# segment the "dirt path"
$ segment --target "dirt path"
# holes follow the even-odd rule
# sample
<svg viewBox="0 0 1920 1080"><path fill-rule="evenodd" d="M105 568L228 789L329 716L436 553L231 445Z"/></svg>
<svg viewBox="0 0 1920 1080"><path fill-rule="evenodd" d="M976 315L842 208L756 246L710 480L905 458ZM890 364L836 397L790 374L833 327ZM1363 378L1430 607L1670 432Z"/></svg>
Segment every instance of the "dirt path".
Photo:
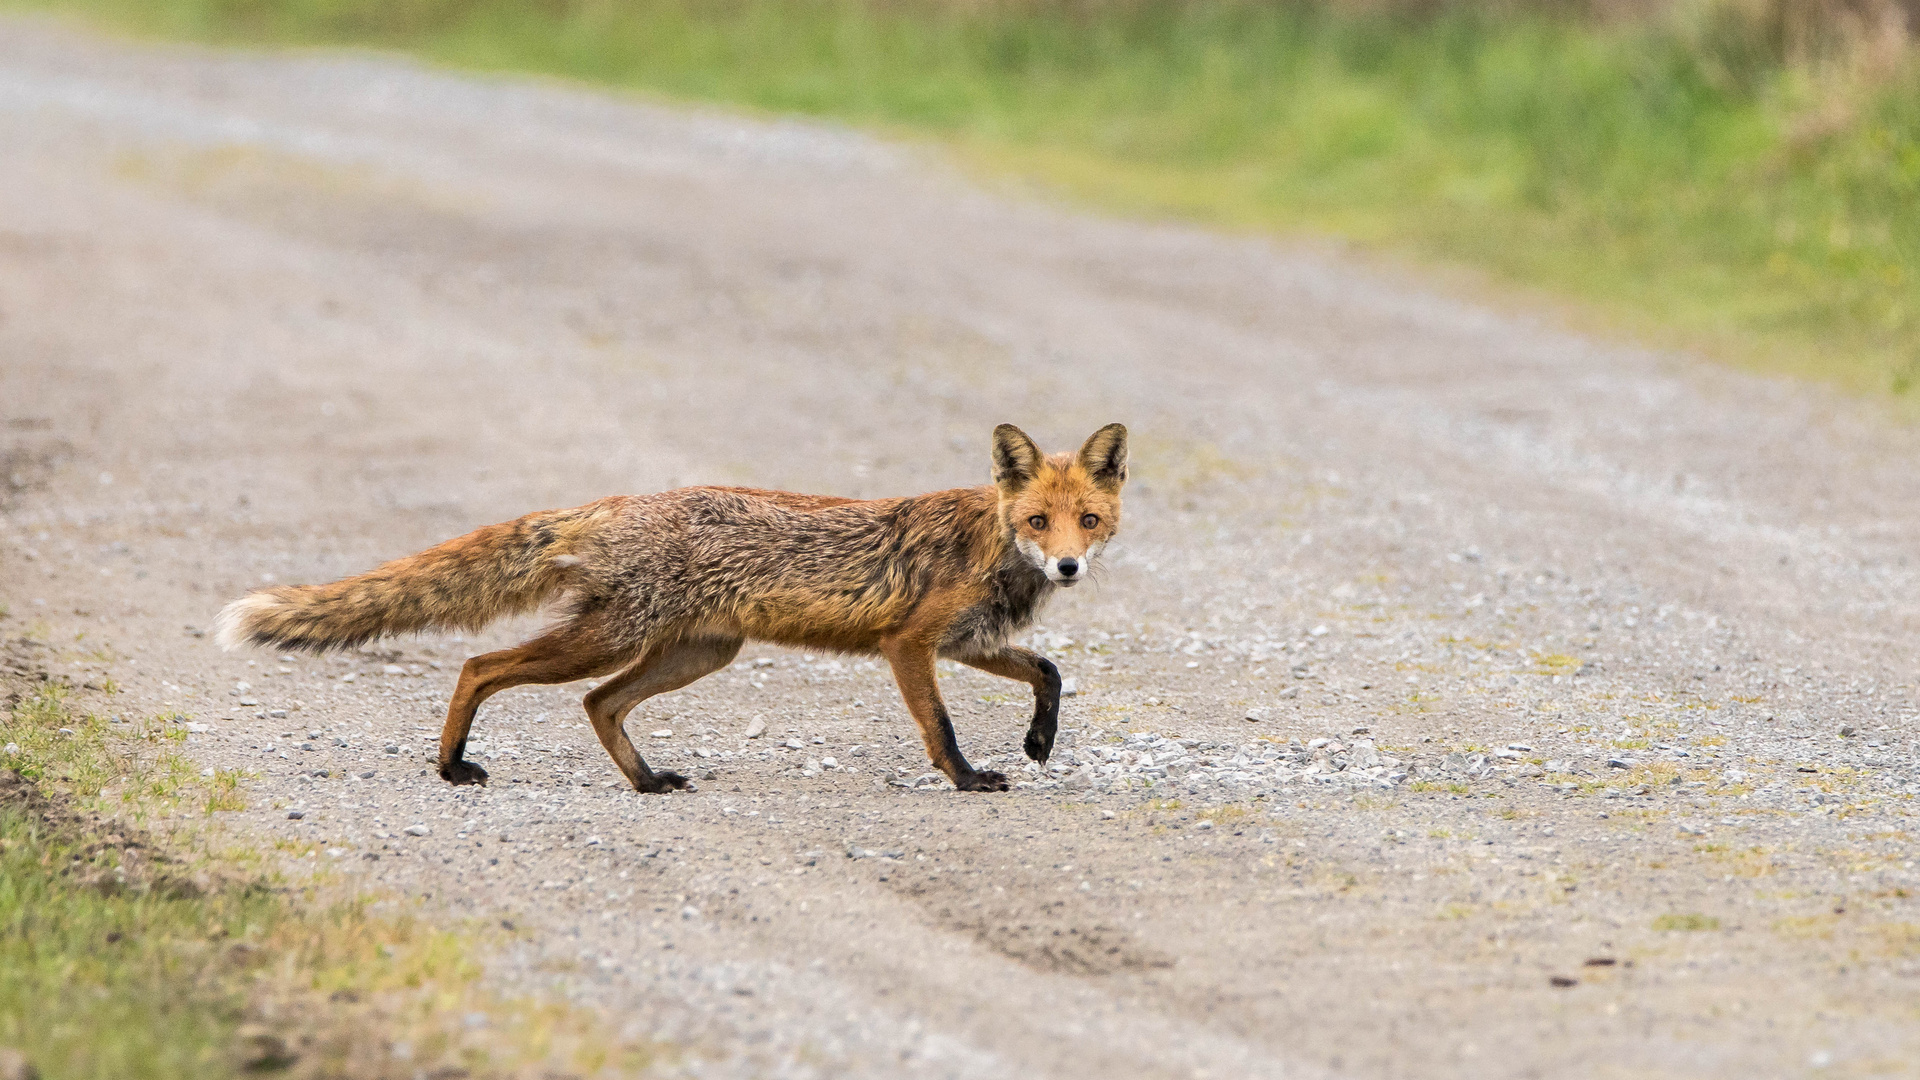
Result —
<svg viewBox="0 0 1920 1080"><path fill-rule="evenodd" d="M76 676L115 678L128 713L189 713L196 757L259 775L235 826L379 893L428 896L445 918L513 918L523 932L490 969L503 989L572 995L679 1049L660 1069L709 1076L1381 1077L1888 1075L1920 1062L1920 877L1912 863L1920 485L1914 435L1816 393L1623 351L1421 293L1313 254L1181 229L1114 223L980 192L908 152L828 129L675 112L564 89L430 73L385 59L238 56L111 45L26 23L0 23L0 419L6 426L0 631L49 635ZM488 789L448 789L426 764L459 659L526 626L319 661L221 655L201 633L221 603L258 582L327 580L522 511L707 480L877 496L983 481L990 427L1011 419L1058 448L1117 418L1135 432L1127 522L1101 585L1057 599L1038 638L1074 680L1063 774L991 798L911 785L929 770L885 673L872 663L750 647L734 668L651 706L629 725L655 761L708 776L693 795L649 799L618 788L569 687L506 693L480 716ZM963 671L945 680L966 750L1012 768L1027 709L1015 687Z"/></svg>

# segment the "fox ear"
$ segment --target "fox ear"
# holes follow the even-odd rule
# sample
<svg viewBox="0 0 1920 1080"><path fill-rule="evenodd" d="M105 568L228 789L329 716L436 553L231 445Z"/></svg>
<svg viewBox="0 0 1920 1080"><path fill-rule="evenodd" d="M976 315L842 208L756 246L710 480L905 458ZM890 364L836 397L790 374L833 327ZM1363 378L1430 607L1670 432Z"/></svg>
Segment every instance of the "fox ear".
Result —
<svg viewBox="0 0 1920 1080"><path fill-rule="evenodd" d="M1112 423L1102 428L1091 436L1078 453L1078 461L1097 486L1115 491L1126 481L1128 473L1127 430L1122 424Z"/></svg>
<svg viewBox="0 0 1920 1080"><path fill-rule="evenodd" d="M1001 424L994 430L992 444L993 482L1002 492L1010 494L1023 488L1036 477L1044 457L1034 442L1019 428L1011 424Z"/></svg>

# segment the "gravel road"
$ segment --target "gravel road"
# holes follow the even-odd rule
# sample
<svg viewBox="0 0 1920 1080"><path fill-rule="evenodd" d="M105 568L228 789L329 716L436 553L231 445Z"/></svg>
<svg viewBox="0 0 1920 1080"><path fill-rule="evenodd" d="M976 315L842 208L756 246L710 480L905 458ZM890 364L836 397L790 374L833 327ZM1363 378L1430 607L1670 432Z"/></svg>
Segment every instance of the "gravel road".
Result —
<svg viewBox="0 0 1920 1080"><path fill-rule="evenodd" d="M230 54L118 44L18 20L0 26L0 632L76 683L114 679L125 716L180 715L196 760L254 776L230 826L285 864L460 920L513 920L486 976L505 993L566 996L669 1048L658 1073L715 1077L1705 1077L1913 1074L1920 1059L1920 875L1913 860L1920 499L1915 436L1861 403L1570 335L1547 320L1473 306L1325 251L1097 217L973 185L920 151L821 126L682 110L541 83L459 77L376 56ZM728 670L642 708L628 724L652 762L695 775L699 791L654 798L624 790L577 706L586 685L508 691L482 709L473 752L494 783L453 790L431 774L432 744L461 659L528 633L534 621L318 659L220 653L204 633L219 605L260 582L326 581L521 512L706 481L872 496L985 482L990 429L1011 420L1059 450L1113 419L1134 432L1126 521L1097 585L1057 597L1033 639L1076 682L1049 775L1020 758L1026 689L964 669L942 675L964 749L1021 781L1006 795L955 794L932 773L886 672L873 661L749 647Z"/></svg>

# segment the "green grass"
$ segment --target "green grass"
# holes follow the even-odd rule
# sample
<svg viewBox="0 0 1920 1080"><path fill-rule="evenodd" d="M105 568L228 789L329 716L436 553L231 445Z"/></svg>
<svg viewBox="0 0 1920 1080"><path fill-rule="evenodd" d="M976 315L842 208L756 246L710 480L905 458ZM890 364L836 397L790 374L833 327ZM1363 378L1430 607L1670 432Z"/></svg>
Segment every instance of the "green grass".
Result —
<svg viewBox="0 0 1920 1080"><path fill-rule="evenodd" d="M1687 344L1741 364L1833 380L1854 390L1909 395L1920 375L1920 82L1908 47L1854 32L1827 0L1682 3L1676 12L1638 21L1580 19L1510 4L1496 12L1466 4L1425 5L1425 13L1247 0L965 0L0 0L8 5L79 12L134 31L221 42L374 45L471 68L549 73L682 97L829 117L950 140L969 160L1132 212L1180 216L1237 229L1342 235L1379 250L1479 269L1666 344ZM1796 25L1843 27L1815 40L1789 32Z"/></svg>
<svg viewBox="0 0 1920 1080"><path fill-rule="evenodd" d="M233 1071L225 1059L246 1004L239 983L229 978L215 940L255 938L255 928L272 924L277 902L268 894L244 893L208 902L174 896L115 891L80 882L99 876L110 883L117 860L111 853L89 854L84 842L49 835L43 823L10 809L0 809L0 1044L20 1050L49 1077L180 1077Z"/></svg>
<svg viewBox="0 0 1920 1080"><path fill-rule="evenodd" d="M175 812L196 795L206 795L205 809L240 809L237 793L239 775L217 775L205 786L194 763L178 750L188 735L183 717L170 714L114 725L103 715L73 709L68 690L57 684L44 684L26 693L0 720L0 767L13 768L28 780L89 807L105 811L124 810L140 819Z"/></svg>
<svg viewBox="0 0 1920 1080"><path fill-rule="evenodd" d="M243 774L222 772L206 778L177 753L171 718L119 726L79 710L67 689L44 683L24 688L0 720L0 767L26 779L24 785L0 777L0 1047L21 1052L46 1080L200 1080L261 1074L377 1080L417 1076L637 1075L662 1056L662 1047L620 1039L591 1014L559 1004L501 998L482 988L474 944L501 936L499 929L433 926L409 913L411 903L345 894L322 878L295 889L259 872L262 852L221 847L215 813L244 806ZM141 821L171 823L165 834L142 830Z"/></svg>
<svg viewBox="0 0 1920 1080"><path fill-rule="evenodd" d="M462 1067L475 1076L516 1074L522 1064L549 1063L579 1076L616 1063L621 1074L640 1069L653 1055L647 1048L595 1049L618 1044L566 1009L500 1001L479 990L469 935L431 927L416 919L379 913L363 902L310 906L252 880L217 880L204 890L191 883L209 871L141 867L123 877L121 838L57 827L15 808L0 808L0 1046L18 1049L49 1079L226 1078L299 1066L298 1076L414 1076L418 1071ZM408 1060L398 1062L388 1048L395 1042L409 1045ZM476 1031L464 1019L477 1013L489 1022Z"/></svg>

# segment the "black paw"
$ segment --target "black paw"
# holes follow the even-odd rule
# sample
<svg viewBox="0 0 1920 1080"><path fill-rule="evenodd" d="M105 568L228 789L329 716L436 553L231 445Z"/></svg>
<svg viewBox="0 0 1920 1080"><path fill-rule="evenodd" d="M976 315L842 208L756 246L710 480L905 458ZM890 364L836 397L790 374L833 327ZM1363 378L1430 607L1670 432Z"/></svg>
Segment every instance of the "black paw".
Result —
<svg viewBox="0 0 1920 1080"><path fill-rule="evenodd" d="M476 784L485 785L488 779L488 774L484 768L467 761L462 760L441 764L439 772L442 779L456 786Z"/></svg>
<svg viewBox="0 0 1920 1080"><path fill-rule="evenodd" d="M960 778L955 785L957 790L966 791L1008 791L1011 785L1004 774L990 770L980 770Z"/></svg>
<svg viewBox="0 0 1920 1080"><path fill-rule="evenodd" d="M1023 746L1026 757L1044 766L1048 760L1054 740L1052 733L1031 727L1025 738Z"/></svg>
<svg viewBox="0 0 1920 1080"><path fill-rule="evenodd" d="M635 789L645 793L663 793L675 790L691 790L688 779L680 774L671 771L661 770L653 774L650 782L644 782Z"/></svg>

